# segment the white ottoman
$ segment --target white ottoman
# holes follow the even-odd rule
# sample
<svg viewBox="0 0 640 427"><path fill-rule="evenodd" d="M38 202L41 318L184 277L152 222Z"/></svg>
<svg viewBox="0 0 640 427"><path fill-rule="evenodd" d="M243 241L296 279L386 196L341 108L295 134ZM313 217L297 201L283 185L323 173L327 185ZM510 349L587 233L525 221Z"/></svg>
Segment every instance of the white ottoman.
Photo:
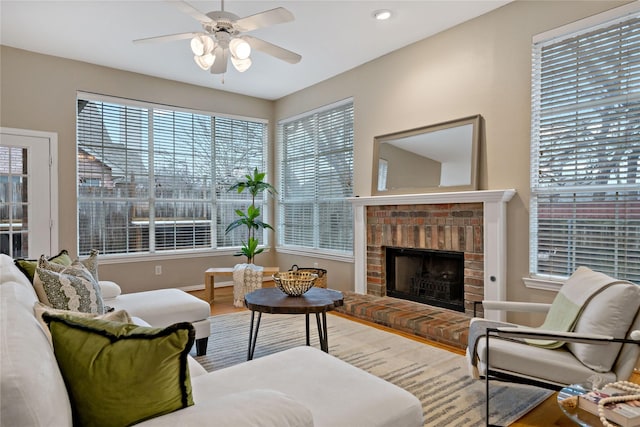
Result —
<svg viewBox="0 0 640 427"><path fill-rule="evenodd" d="M205 355L210 333L210 307L208 303L179 289L164 289L126 294L121 294L119 286L113 282L100 281L100 284L103 292L104 304L119 310L125 310L132 316L139 317L154 327L165 327L178 322L190 322L194 326L195 332L197 355Z"/></svg>
<svg viewBox="0 0 640 427"><path fill-rule="evenodd" d="M334 357L314 347L303 346L290 349L205 374L192 376L191 381L195 405L166 415L145 421L139 426L170 427L178 425L211 425L230 426L252 426L261 425L251 418L253 406L242 401L240 397L257 390L271 390L285 394L312 412L314 427L424 427L422 403L414 395L395 385ZM289 417L277 424L278 416L285 413L273 405L274 416L265 409L263 413L264 425L297 425ZM236 408L245 404L244 411ZM225 407L221 408L221 402L225 402ZM264 410L258 406L257 410Z"/></svg>

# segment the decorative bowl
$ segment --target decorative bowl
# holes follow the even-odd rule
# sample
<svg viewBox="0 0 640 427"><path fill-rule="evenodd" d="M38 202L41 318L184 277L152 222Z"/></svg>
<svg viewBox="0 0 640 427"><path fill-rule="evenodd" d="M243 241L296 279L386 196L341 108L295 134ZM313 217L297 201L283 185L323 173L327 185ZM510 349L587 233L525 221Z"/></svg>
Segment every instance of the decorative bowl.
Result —
<svg viewBox="0 0 640 427"><path fill-rule="evenodd" d="M301 296L314 286L314 284L318 276L317 274L305 271L288 271L274 274L272 277L278 289L290 296Z"/></svg>

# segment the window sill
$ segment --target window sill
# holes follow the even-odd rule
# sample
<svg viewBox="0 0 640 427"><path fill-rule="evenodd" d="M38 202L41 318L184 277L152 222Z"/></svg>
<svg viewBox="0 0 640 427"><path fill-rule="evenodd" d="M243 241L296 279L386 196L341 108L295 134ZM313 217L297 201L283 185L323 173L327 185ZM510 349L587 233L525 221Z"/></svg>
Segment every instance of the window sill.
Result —
<svg viewBox="0 0 640 427"><path fill-rule="evenodd" d="M187 259L233 255L238 252L238 248L227 248L223 249L210 249L198 251L188 251L153 253L118 254L99 254L99 262L102 264L115 264L139 262L152 261L158 261L178 259Z"/></svg>
<svg viewBox="0 0 640 427"><path fill-rule="evenodd" d="M353 254L348 254L325 250L308 248L309 247L298 247L288 246L286 247L277 247L275 252L279 253L306 256L314 258L326 259L335 261L352 263L354 262L354 258Z"/></svg>
<svg viewBox="0 0 640 427"><path fill-rule="evenodd" d="M538 289L552 291L556 292L560 290L561 287L564 282L559 280L555 280L550 278L532 277L524 277L522 280L527 288L534 289Z"/></svg>

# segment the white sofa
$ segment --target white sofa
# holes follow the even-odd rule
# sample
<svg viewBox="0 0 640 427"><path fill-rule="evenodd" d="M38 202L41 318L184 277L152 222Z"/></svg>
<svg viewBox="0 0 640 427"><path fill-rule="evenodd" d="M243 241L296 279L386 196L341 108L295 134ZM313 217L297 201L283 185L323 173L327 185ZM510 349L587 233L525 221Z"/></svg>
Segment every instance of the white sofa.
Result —
<svg viewBox="0 0 640 427"><path fill-rule="evenodd" d="M104 306L108 306L118 310L126 310L130 316L142 318L153 327L165 327L178 322L190 322L195 330L195 346L199 356L205 354L210 333L210 304L179 289L164 289L142 292L123 294L119 285L111 281L99 281ZM89 257L79 262L97 279L98 259L98 251L92 251ZM34 274L30 267L35 261L19 259L15 262L20 270L28 277ZM52 258L60 261L53 261L52 267L58 262L64 265L66 260L71 261L67 251L64 250ZM8 255L0 254L0 264L10 264L14 261Z"/></svg>
<svg viewBox="0 0 640 427"><path fill-rule="evenodd" d="M285 427L290 426L365 427L388 426L417 427L423 425L422 408L419 400L405 390L339 360L312 347L300 347L210 373L206 372L193 358L189 357L189 369L195 405L145 421L138 425L153 426L200 425L233 426L264 426ZM0 260L0 417L2 426L73 426L72 409L63 378L58 366L52 346L35 316L33 308L37 298L30 281L11 263Z"/></svg>
<svg viewBox="0 0 640 427"><path fill-rule="evenodd" d="M126 294L122 294L120 288L116 283L109 281L99 281L105 305L112 307L117 310L126 310L131 316L142 318L153 327L165 327L178 322L189 321L194 327L196 340L195 345L198 356L205 355L210 334L210 304L179 289L164 289Z"/></svg>

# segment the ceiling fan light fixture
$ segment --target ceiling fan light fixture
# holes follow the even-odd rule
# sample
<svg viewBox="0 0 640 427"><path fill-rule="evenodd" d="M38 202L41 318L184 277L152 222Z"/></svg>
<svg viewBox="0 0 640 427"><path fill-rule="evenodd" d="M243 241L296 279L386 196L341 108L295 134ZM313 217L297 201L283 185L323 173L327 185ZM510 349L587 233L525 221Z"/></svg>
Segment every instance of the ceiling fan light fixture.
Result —
<svg viewBox="0 0 640 427"><path fill-rule="evenodd" d="M244 72L249 69L252 63L251 59L249 58L241 59L235 58L237 57L231 56L231 61L236 70L240 72Z"/></svg>
<svg viewBox="0 0 640 427"><path fill-rule="evenodd" d="M224 0L222 0L221 9L204 14L185 1L172 1L181 11L198 21L202 27L201 32L187 32L134 40L134 42L166 41L175 40L189 40L196 64L203 70L208 70L213 74L223 74L227 73L229 58L237 72L244 72L252 66L251 54L254 49L291 64L299 63L302 57L295 53L256 37L242 35L245 33L274 25L293 21L294 17L292 13L283 7L279 7L241 18L234 14L224 10Z"/></svg>
<svg viewBox="0 0 640 427"><path fill-rule="evenodd" d="M248 42L247 42L241 38L233 38L229 43L229 48L232 56L240 60L248 59L251 53L251 47Z"/></svg>
<svg viewBox="0 0 640 427"><path fill-rule="evenodd" d="M204 35L198 35L193 37L190 44L193 53L197 56L202 56L211 53L214 47L214 43L212 39L208 36Z"/></svg>
<svg viewBox="0 0 640 427"><path fill-rule="evenodd" d="M209 70L214 63L216 58L216 56L210 53L205 54L200 56L196 55L194 56L194 60L199 67L204 70Z"/></svg>
<svg viewBox="0 0 640 427"><path fill-rule="evenodd" d="M377 20L381 21L388 20L391 16L392 14L390 10L386 9L380 9L382 10L377 10L373 12L373 17Z"/></svg>

